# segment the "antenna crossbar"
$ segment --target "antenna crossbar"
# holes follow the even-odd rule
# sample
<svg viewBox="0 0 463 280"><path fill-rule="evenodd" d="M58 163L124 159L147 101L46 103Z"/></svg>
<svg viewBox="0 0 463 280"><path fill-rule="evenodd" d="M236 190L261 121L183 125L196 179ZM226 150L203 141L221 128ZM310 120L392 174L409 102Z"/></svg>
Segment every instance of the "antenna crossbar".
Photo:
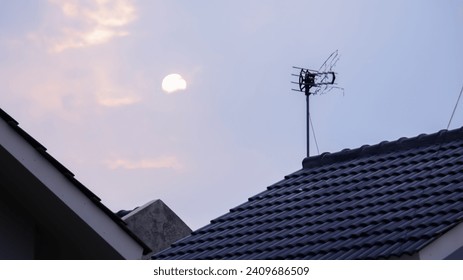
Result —
<svg viewBox="0 0 463 280"><path fill-rule="evenodd" d="M310 128L311 124L310 109L309 96L319 93L326 93L333 89L345 90L337 85L335 82L337 73L332 70L340 58L337 49L325 61L322 65L319 70L315 70L294 66L291 68L298 70L300 73L292 73L291 76L298 77L298 81L291 81L291 84L299 85L299 88L292 88L291 90L305 93L306 97L307 115L307 157L310 157ZM317 149L318 151L318 143L316 143Z"/></svg>

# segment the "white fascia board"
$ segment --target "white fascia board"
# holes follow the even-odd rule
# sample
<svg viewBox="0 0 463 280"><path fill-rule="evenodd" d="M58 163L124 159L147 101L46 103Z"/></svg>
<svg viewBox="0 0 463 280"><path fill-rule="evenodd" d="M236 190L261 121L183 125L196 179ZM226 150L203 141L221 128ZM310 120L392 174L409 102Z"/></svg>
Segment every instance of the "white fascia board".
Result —
<svg viewBox="0 0 463 280"><path fill-rule="evenodd" d="M46 187L51 191L72 210L121 255L124 259L141 259L143 254L143 247L118 225L105 213L73 184L58 170L11 127L4 121L0 119L0 144Z"/></svg>
<svg viewBox="0 0 463 280"><path fill-rule="evenodd" d="M442 260L448 257L454 252L463 246L463 223L461 223L456 226L428 245L419 251L419 255L420 259L429 260Z"/></svg>

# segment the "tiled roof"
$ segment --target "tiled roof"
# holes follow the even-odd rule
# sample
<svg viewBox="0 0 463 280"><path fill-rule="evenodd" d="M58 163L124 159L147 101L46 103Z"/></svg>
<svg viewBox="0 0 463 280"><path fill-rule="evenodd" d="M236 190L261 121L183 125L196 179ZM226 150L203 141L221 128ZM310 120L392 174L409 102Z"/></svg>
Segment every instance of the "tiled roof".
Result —
<svg viewBox="0 0 463 280"><path fill-rule="evenodd" d="M121 228L133 239L143 247L145 253L151 252L151 249L130 230L128 228L125 222L102 203L100 198L97 196L79 181L76 179L74 174L47 152L47 149L35 139L20 127L18 122L4 111L0 108L0 119L2 119L19 135L37 151L39 152L41 156L51 163L54 168L60 172L81 192L87 197L100 209L115 223Z"/></svg>
<svg viewBox="0 0 463 280"><path fill-rule="evenodd" d="M391 258L414 254L463 220L463 128L450 131L444 130L434 134L402 139L370 146L307 158L303 162L303 168L251 198L247 202L232 209L226 214L214 220L208 225L196 231L153 257L157 259L372 259Z"/></svg>

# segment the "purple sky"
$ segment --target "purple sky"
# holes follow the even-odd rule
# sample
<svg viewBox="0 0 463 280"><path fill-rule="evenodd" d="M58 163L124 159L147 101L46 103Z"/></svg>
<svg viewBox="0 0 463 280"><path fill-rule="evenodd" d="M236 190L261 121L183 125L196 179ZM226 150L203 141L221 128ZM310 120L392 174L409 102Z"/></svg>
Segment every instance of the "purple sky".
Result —
<svg viewBox="0 0 463 280"><path fill-rule="evenodd" d="M19 0L2 2L0 13L0 107L10 114L57 159L66 166L112 210L131 209L159 197L168 205L193 229L201 227L299 168L305 155L305 96L291 91L292 65L318 68L332 51L338 49L341 56L336 68L339 85L345 88L345 94L335 91L311 98L311 111L320 151L329 152L434 132L446 127L463 82L463 1L453 0L329 1L192 1ZM186 89L168 93L161 89L162 78L173 73L180 74L186 82ZM463 126L463 104L460 104L450 128ZM317 154L313 143L311 154Z"/></svg>

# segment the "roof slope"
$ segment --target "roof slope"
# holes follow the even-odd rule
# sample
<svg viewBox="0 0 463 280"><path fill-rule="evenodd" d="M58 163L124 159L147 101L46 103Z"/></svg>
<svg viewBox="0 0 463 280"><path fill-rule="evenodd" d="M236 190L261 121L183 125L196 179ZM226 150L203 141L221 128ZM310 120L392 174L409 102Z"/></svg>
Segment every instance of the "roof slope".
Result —
<svg viewBox="0 0 463 280"><path fill-rule="evenodd" d="M102 203L100 198L98 197L74 177L74 174L48 153L46 148L19 126L19 123L4 111L0 108L0 120L3 120L7 125L10 128L34 150L57 171L61 174L70 185L87 198L89 202L102 212L104 216L110 220L115 226L115 227L120 229L142 248L144 254L150 253L151 249L130 230L125 222ZM28 196L32 196L32 192L26 188L33 188L37 189L37 186L28 185L27 187L17 188L22 193L16 195L21 196L27 194ZM0 143L0 156L2 151L14 158L7 150L3 148L2 143ZM7 174L10 180L15 175L20 174L18 170L14 170L15 174ZM18 168L26 170L26 168L18 160ZM6 139L6 135L0 135L0 140L4 141ZM1 163L6 164L6 158L0 158ZM4 171L13 166L4 166ZM61 210L64 212L66 203L64 203ZM72 231L73 229L67 227L66 231ZM55 216L62 216L65 214L61 213ZM38 201L37 205L44 202ZM109 235L114 233L107 232L108 236ZM86 208L90 209L90 204ZM33 197L34 200L39 198ZM21 198L21 200L25 200L25 198Z"/></svg>
<svg viewBox="0 0 463 280"><path fill-rule="evenodd" d="M368 259L389 258L412 255L459 223L463 221L463 128L451 131L444 130L434 134L402 139L370 146L307 158L303 162L303 168L270 187L229 212L153 257L159 259Z"/></svg>

